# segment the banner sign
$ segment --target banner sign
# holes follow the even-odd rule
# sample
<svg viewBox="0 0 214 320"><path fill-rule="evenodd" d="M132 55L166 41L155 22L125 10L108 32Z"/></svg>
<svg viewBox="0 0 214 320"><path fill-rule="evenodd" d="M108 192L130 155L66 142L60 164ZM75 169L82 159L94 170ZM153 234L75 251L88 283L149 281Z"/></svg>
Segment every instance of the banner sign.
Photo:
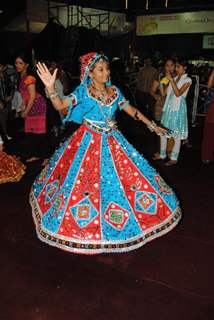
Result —
<svg viewBox="0 0 214 320"><path fill-rule="evenodd" d="M204 35L203 38L203 49L214 49L214 34L210 35Z"/></svg>
<svg viewBox="0 0 214 320"><path fill-rule="evenodd" d="M198 12L190 12L174 14L149 15L143 16L138 16L136 23L136 32L137 36L145 36L163 34L168 34L191 33L213 33L214 29L214 11L202 11Z"/></svg>

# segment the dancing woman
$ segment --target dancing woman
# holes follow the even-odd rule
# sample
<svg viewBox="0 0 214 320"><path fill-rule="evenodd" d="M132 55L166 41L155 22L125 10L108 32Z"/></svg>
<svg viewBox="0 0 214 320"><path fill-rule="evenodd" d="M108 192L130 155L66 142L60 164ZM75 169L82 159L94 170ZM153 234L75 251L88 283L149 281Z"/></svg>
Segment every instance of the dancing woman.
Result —
<svg viewBox="0 0 214 320"><path fill-rule="evenodd" d="M59 98L54 86L57 70L51 75L47 68L44 64L38 63L38 74L46 87L46 91L54 106L58 110L69 109L65 121L73 121L81 125L69 139L60 146L34 183L31 191L30 198L37 234L41 240L51 245L74 253L93 254L108 252L126 252L140 247L149 241L166 233L175 227L181 218L181 212L175 194L159 175L125 138L118 130L115 123L115 113L118 108L126 112L136 120L144 122L150 130L154 131L158 134L165 134L166 130L156 125L135 108L131 106L121 93L119 89L111 84L108 60L106 56L92 52L81 57L81 84L68 96L63 100Z"/></svg>

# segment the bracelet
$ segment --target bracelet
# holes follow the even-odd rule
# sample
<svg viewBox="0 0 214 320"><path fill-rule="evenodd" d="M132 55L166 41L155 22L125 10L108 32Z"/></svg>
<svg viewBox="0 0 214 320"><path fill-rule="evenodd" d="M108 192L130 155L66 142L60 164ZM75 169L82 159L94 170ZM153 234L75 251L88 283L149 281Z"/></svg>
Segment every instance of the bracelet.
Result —
<svg viewBox="0 0 214 320"><path fill-rule="evenodd" d="M147 126L148 129L152 132L154 132L156 127L157 127L157 124L152 120L150 124L148 125Z"/></svg>
<svg viewBox="0 0 214 320"><path fill-rule="evenodd" d="M49 94L49 98L51 99L57 97L58 95L58 93L57 92L53 92Z"/></svg>
<svg viewBox="0 0 214 320"><path fill-rule="evenodd" d="M58 94L56 91L50 92L49 93L46 87L45 90L46 96L49 100L50 99L54 98L59 95Z"/></svg>
<svg viewBox="0 0 214 320"><path fill-rule="evenodd" d="M140 120L140 119L138 115L138 110L136 109L135 113L133 118L135 119L133 120Z"/></svg>

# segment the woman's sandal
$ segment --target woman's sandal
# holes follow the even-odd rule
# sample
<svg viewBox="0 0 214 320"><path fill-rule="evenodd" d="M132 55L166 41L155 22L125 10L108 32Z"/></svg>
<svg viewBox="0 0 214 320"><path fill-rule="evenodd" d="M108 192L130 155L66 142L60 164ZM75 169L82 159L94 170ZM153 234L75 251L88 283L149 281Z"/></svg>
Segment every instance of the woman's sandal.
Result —
<svg viewBox="0 0 214 320"><path fill-rule="evenodd" d="M163 160L166 158L162 158L159 153L155 153L152 158L154 160Z"/></svg>
<svg viewBox="0 0 214 320"><path fill-rule="evenodd" d="M163 165L165 166L173 166L177 164L177 160L170 160Z"/></svg>

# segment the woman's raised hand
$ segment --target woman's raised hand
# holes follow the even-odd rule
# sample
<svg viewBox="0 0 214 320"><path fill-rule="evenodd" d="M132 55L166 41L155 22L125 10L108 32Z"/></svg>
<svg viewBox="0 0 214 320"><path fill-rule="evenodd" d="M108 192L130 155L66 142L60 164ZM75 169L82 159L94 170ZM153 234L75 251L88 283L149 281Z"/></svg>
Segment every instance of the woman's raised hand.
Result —
<svg viewBox="0 0 214 320"><path fill-rule="evenodd" d="M173 77L171 73L170 72L166 72L166 76L169 81L172 81L173 79Z"/></svg>
<svg viewBox="0 0 214 320"><path fill-rule="evenodd" d="M44 84L47 88L51 88L55 86L54 85L56 79L57 69L54 70L53 74L51 74L46 65L43 63L38 62L37 65L37 73L40 78Z"/></svg>

